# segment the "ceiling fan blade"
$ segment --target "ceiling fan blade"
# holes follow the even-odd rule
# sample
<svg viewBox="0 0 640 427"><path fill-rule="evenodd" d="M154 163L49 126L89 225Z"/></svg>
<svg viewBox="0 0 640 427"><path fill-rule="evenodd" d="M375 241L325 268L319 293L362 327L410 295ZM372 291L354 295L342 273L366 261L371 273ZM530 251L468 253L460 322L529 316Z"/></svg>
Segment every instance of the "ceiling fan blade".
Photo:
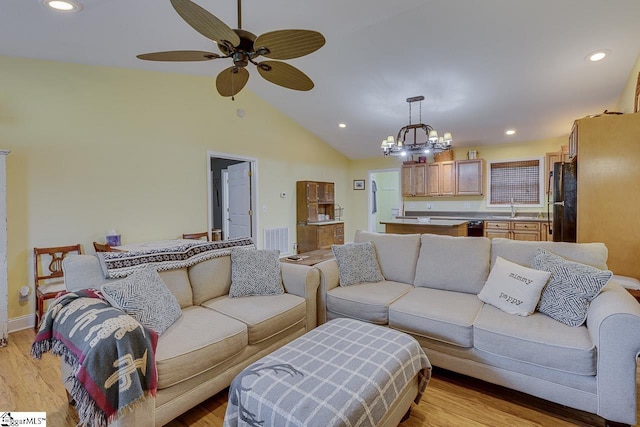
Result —
<svg viewBox="0 0 640 427"><path fill-rule="evenodd" d="M165 51L163 52L157 52L137 55L137 58L144 60L155 61L206 61L222 57L214 53L202 51Z"/></svg>
<svg viewBox="0 0 640 427"><path fill-rule="evenodd" d="M244 68L235 67L232 66L219 73L216 79L216 87L220 95L225 97L234 96L244 88L249 78L249 72ZM238 72L234 72L234 67L236 71Z"/></svg>
<svg viewBox="0 0 640 427"><path fill-rule="evenodd" d="M275 61L264 61L258 64L258 71L263 78L277 85L291 89L302 91L306 91L311 90L314 86L313 81L304 73L295 67L283 62Z"/></svg>
<svg viewBox="0 0 640 427"><path fill-rule="evenodd" d="M325 38L321 33L310 30L301 30L290 29L286 30L279 30L266 33L259 36L254 43L254 51L262 47L266 47L270 52L264 56L268 58L284 60L304 56L317 50L325 44Z"/></svg>
<svg viewBox="0 0 640 427"><path fill-rule="evenodd" d="M171 3L176 11L187 23L204 36L214 41L219 42L225 40L236 46L240 43L240 39L236 33L227 25L222 21L212 14L198 5L189 0L171 0Z"/></svg>

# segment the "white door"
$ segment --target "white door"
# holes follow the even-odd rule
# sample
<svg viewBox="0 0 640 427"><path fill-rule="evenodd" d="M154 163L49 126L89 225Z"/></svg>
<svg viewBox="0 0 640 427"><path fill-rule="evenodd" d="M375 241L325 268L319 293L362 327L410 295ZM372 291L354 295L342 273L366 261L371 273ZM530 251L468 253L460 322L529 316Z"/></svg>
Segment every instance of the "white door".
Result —
<svg viewBox="0 0 640 427"><path fill-rule="evenodd" d="M228 210L229 214L228 223L228 238L251 237L251 173L250 162L242 162L228 167Z"/></svg>

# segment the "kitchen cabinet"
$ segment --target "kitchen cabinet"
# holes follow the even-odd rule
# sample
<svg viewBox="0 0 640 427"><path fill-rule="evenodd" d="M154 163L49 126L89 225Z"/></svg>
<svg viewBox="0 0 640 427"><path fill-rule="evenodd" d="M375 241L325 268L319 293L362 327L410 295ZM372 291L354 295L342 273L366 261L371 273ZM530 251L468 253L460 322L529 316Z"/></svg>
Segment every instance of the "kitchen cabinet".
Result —
<svg viewBox="0 0 640 427"><path fill-rule="evenodd" d="M473 160L467 160L455 161L455 195L483 195L484 182L483 181L484 159L475 159Z"/></svg>
<svg viewBox="0 0 640 427"><path fill-rule="evenodd" d="M638 138L640 134L640 113L619 115L605 114L598 117L578 119L574 128L576 132L575 154L577 161L577 242L602 242L608 247L607 267L618 275L640 278L640 264L638 256L640 252L640 223L637 216L640 211L640 144Z"/></svg>
<svg viewBox="0 0 640 427"><path fill-rule="evenodd" d="M427 180L426 163L417 163L419 164L405 165L402 166L402 195L407 197L422 196L428 195L426 190Z"/></svg>
<svg viewBox="0 0 640 427"><path fill-rule="evenodd" d="M319 249L328 249L334 244L344 244L344 222L334 222L325 224L297 224L298 253L308 252Z"/></svg>
<svg viewBox="0 0 640 427"><path fill-rule="evenodd" d="M529 241L541 241L541 223L536 221L527 221L517 220L507 221L500 220L498 221L485 221L485 237L492 239L498 237L514 240Z"/></svg>
<svg viewBox="0 0 640 427"><path fill-rule="evenodd" d="M335 221L335 186L333 182L306 181L297 181L296 186L296 200L297 238L298 252L306 252L323 248L328 248L333 244L344 244L344 222Z"/></svg>
<svg viewBox="0 0 640 427"><path fill-rule="evenodd" d="M579 121L575 121L572 127L572 130L569 137L569 159L572 161L577 158L578 152L579 126L580 128Z"/></svg>
<svg viewBox="0 0 640 427"><path fill-rule="evenodd" d="M568 151L561 150L556 152L550 152L546 153L545 158L545 168L546 172L545 181L545 185L547 194L551 195L553 192L553 180L549 179L552 174L554 166L554 163L560 162L564 162L566 163L570 162L570 156Z"/></svg>
<svg viewBox="0 0 640 427"><path fill-rule="evenodd" d="M402 165L402 195L406 197L425 196L431 197L440 196L472 196L484 194L484 170L485 164L484 159L476 159L472 160L446 161L424 164Z"/></svg>
<svg viewBox="0 0 640 427"><path fill-rule="evenodd" d="M451 196L455 195L456 187L456 166L455 161L446 161L442 162L436 162L428 164L427 175L427 196Z"/></svg>

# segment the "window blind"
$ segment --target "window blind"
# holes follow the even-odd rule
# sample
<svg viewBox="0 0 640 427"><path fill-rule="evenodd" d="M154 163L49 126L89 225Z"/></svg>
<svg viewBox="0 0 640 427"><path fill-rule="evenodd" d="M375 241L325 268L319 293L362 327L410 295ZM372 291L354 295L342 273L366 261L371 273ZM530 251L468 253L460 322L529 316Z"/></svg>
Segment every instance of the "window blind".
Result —
<svg viewBox="0 0 640 427"><path fill-rule="evenodd" d="M497 162L492 163L490 173L491 197L490 204L510 204L512 199L514 204L540 204L540 160L536 159L528 160Z"/></svg>

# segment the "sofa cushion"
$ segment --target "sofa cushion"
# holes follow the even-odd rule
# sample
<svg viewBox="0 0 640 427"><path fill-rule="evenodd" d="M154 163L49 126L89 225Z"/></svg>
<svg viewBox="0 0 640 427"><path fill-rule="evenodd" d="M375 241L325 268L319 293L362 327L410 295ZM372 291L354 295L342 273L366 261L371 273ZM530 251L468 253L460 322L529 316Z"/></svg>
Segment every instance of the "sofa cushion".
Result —
<svg viewBox="0 0 640 427"><path fill-rule="evenodd" d="M260 295L278 295L284 293L280 269L279 250L253 250L234 248L231 251L231 284L229 294L231 298Z"/></svg>
<svg viewBox="0 0 640 427"><path fill-rule="evenodd" d="M188 272L193 294L193 305L199 305L206 301L228 294L231 283L231 260L230 256L225 256L200 262L188 268Z"/></svg>
<svg viewBox="0 0 640 427"><path fill-rule="evenodd" d="M476 295L465 293L426 288L415 288L389 306L389 326L405 332L467 348L473 347L473 323L483 304Z"/></svg>
<svg viewBox="0 0 640 427"><path fill-rule="evenodd" d="M420 248L420 234L406 234L408 235L379 233L357 230L355 234L354 242L359 243L370 241L373 243L382 274L387 280L410 284L414 281L416 264Z"/></svg>
<svg viewBox="0 0 640 427"><path fill-rule="evenodd" d="M539 302L541 293L549 278L551 273L522 266L498 257L483 288L478 295L479 299L508 313L524 316L528 316L534 312Z"/></svg>
<svg viewBox="0 0 640 427"><path fill-rule="evenodd" d="M595 375L597 351L585 326L571 327L558 322L543 314L538 313L525 317L510 315L486 303L482 308L474 324L474 346L479 350L499 356L556 370L581 375Z"/></svg>
<svg viewBox="0 0 640 427"><path fill-rule="evenodd" d="M612 277L612 272L608 270L602 270L583 264L569 261L546 250L539 248L532 264L536 269L552 273L548 284L543 291L538 310L543 313L569 326L580 326L585 322L591 299L596 297Z"/></svg>
<svg viewBox="0 0 640 427"><path fill-rule="evenodd" d="M186 268L182 268L178 269L175 269L158 272L159 275L167 287L176 298L181 308L184 308L193 305L193 295L191 286Z"/></svg>
<svg viewBox="0 0 640 427"><path fill-rule="evenodd" d="M489 274L491 241L484 237L457 237L427 234L422 234L421 239L421 245L414 282L415 286L469 293L478 294L482 288Z"/></svg>
<svg viewBox="0 0 640 427"><path fill-rule="evenodd" d="M491 242L491 265L493 265L497 256L530 268L538 248L542 248L550 251L569 260L589 265L601 269L607 269L608 249L603 243L584 243L550 242L520 241L501 238L494 238Z"/></svg>
<svg viewBox="0 0 640 427"><path fill-rule="evenodd" d="M241 352L247 345L248 341L247 326L243 323L213 310L197 306L184 308L183 315L159 338L156 353L156 361L158 376L158 389L166 388L213 368L228 359Z"/></svg>
<svg viewBox="0 0 640 427"><path fill-rule="evenodd" d="M259 343L297 324L306 322L306 303L305 299L295 295L286 293L281 295L253 296L242 298L221 297L204 303L203 306L209 308L246 324L248 331L248 341L251 345Z"/></svg>
<svg viewBox="0 0 640 427"><path fill-rule="evenodd" d="M338 267L339 281L340 286L348 286L360 283L369 282L380 282L384 279L379 266L374 245L370 242L363 242L340 245L332 245L332 251L335 257Z"/></svg>
<svg viewBox="0 0 640 427"><path fill-rule="evenodd" d="M410 285L391 281L384 281L372 283L363 283L346 287L337 287L327 292L326 301L327 310L336 314L373 323L386 325L388 322L388 307L395 301L414 288Z"/></svg>
<svg viewBox="0 0 640 427"><path fill-rule="evenodd" d="M146 265L144 268L119 281L102 285L100 290L111 305L124 311L146 327L156 332L160 335L180 317L182 313L178 301L166 286L153 265Z"/></svg>

